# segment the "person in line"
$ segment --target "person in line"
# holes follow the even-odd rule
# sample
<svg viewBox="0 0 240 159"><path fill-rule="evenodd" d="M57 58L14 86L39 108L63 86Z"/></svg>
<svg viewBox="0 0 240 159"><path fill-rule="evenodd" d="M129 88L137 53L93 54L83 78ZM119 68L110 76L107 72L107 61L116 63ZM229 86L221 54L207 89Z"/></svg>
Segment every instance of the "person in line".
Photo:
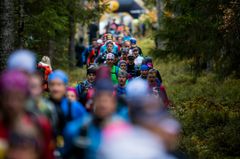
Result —
<svg viewBox="0 0 240 159"><path fill-rule="evenodd" d="M126 40L125 40L123 44L123 47L121 48L125 48L130 49L131 48L131 44L130 41Z"/></svg>
<svg viewBox="0 0 240 159"><path fill-rule="evenodd" d="M137 77L138 76L139 76L138 70L136 66L135 67L134 59L134 55L131 53L129 53L128 56L127 67L127 71L131 76L133 78Z"/></svg>
<svg viewBox="0 0 240 159"><path fill-rule="evenodd" d="M118 67L122 70L126 71L127 73L127 80L133 79L132 78L132 77L127 71L128 68L127 67L128 63L127 65L127 61L121 60L120 60L118 64Z"/></svg>
<svg viewBox="0 0 240 159"><path fill-rule="evenodd" d="M147 65L141 65L140 72L141 70L141 73L139 77L136 78L140 79L147 80L148 72L149 69Z"/></svg>
<svg viewBox="0 0 240 159"><path fill-rule="evenodd" d="M157 72L155 69L150 69L148 72L147 80L148 80L149 87L151 91L151 94L158 98L162 98L161 99L163 102L166 109L168 107L170 103L164 86L160 83L159 85L159 83L156 76Z"/></svg>
<svg viewBox="0 0 240 159"><path fill-rule="evenodd" d="M97 40L97 38L93 38L91 42L91 44L86 50L84 53L83 58L85 64L87 64L89 55L92 54L90 55L95 54L96 51L98 47Z"/></svg>
<svg viewBox="0 0 240 159"><path fill-rule="evenodd" d="M68 99L68 100L73 101L71 102L77 101L77 93L75 88L73 87L69 87L68 86L66 95Z"/></svg>
<svg viewBox="0 0 240 159"><path fill-rule="evenodd" d="M92 115L85 121L77 121L69 125L65 131L65 135L69 142L66 145L68 149L66 153L66 158L71 158L76 159L80 158L85 159L97 159L97 153L102 141L102 132L106 124L113 121L120 120L115 114L117 101L116 102L116 97L113 92L114 92L114 88L111 79L103 79L98 81L97 82L95 88L95 93L93 99L94 110Z"/></svg>
<svg viewBox="0 0 240 159"><path fill-rule="evenodd" d="M122 48L120 52L120 53L119 57L120 55L120 60L124 60L127 61L128 60L127 56L128 58L129 49L127 48Z"/></svg>
<svg viewBox="0 0 240 159"><path fill-rule="evenodd" d="M33 92L30 90L31 78L34 74L36 70L36 58L34 52L27 50L21 49L13 52L9 57L7 63L7 67L6 74L3 73L3 79L1 87L3 93L1 93L1 97L4 97L0 101L6 101L0 104L4 109L5 104L8 108L9 113L10 112L12 117L12 121L16 120L17 123L8 127L10 128L7 134L11 134L12 130L19 127L14 126L21 126L29 124L27 123L32 123L38 126L41 131L42 139L44 145L44 149L43 156L48 159L53 159L53 146L50 146L52 142L52 129L53 121L52 126L49 120L44 113L38 113L41 111L37 111L37 109L29 111L27 108L27 102L32 97L28 94ZM8 113L1 109L0 114L4 114L5 117ZM9 120L7 122L3 117L4 121L4 125L8 125ZM22 99L23 96L27 97L27 99ZM39 86L41 87L41 82L38 82ZM12 96L8 91L13 92ZM0 130L4 135L4 130ZM3 95L7 92L7 96ZM7 90L4 89L7 88Z"/></svg>
<svg viewBox="0 0 240 159"><path fill-rule="evenodd" d="M94 64L94 62L99 55L99 51L100 47L98 42L100 42L96 39L95 38L92 44L92 48L91 45L88 50L87 63L86 61L87 67L88 67L93 64Z"/></svg>
<svg viewBox="0 0 240 159"><path fill-rule="evenodd" d="M118 64L118 67L122 70L127 71L127 61L123 60L120 60Z"/></svg>
<svg viewBox="0 0 240 159"><path fill-rule="evenodd" d="M109 42L112 43L113 47L112 45L112 52L114 53L118 53L119 49L118 51L118 45L114 43L116 42L113 42L113 38L112 34L107 34L106 37L107 40L104 44L100 49L100 53L101 55L105 53L107 50L107 45Z"/></svg>
<svg viewBox="0 0 240 159"><path fill-rule="evenodd" d="M122 39L123 41L123 37L119 35L118 37L117 35L117 40L116 44L118 45L118 50L120 50L122 46L123 42Z"/></svg>
<svg viewBox="0 0 240 159"><path fill-rule="evenodd" d="M89 91L90 90L92 89L95 83L96 79L96 68L93 66L92 66L87 69L87 79L82 82L78 84L77 83L76 89L78 100L85 106L88 99L87 100L87 95Z"/></svg>
<svg viewBox="0 0 240 159"><path fill-rule="evenodd" d="M115 85L115 92L118 100L117 109L116 113L121 117L127 121L128 121L129 117L128 119L128 109L126 101L126 88L128 80L128 75L129 75L126 71L122 70L120 72L119 70L118 77L118 83L119 84Z"/></svg>
<svg viewBox="0 0 240 159"><path fill-rule="evenodd" d="M140 56L144 56L143 55L142 49L138 46L137 45L137 40L134 38L132 38L130 39L131 49L137 48Z"/></svg>
<svg viewBox="0 0 240 159"><path fill-rule="evenodd" d="M142 61L145 59L143 57L139 55L139 51L138 48L135 48L130 51L132 51L135 58L134 62L137 67L140 67L142 63Z"/></svg>
<svg viewBox="0 0 240 159"><path fill-rule="evenodd" d="M24 124L24 118L26 115L25 110L25 106L28 99L28 76L22 72L14 70L10 70L2 73L0 77L0 88L1 86L0 93L0 117L1 115L0 122L0 140L1 144L0 151L1 151L0 156L3 159L7 150L9 137L10 133L15 126L18 125Z"/></svg>
<svg viewBox="0 0 240 159"><path fill-rule="evenodd" d="M51 123L53 127L56 127L57 121L57 115L56 110L53 104L47 99L43 97L42 79L40 74L39 73L35 73L29 76L29 90L30 98L27 103L26 108L27 111L29 112L33 112L37 114L43 115L47 117Z"/></svg>
<svg viewBox="0 0 240 159"><path fill-rule="evenodd" d="M35 112L27 112L26 109L27 102L29 98L28 96L29 90L28 81L29 83L29 77L25 72L17 70L7 70L1 74L0 79L0 88L1 86L0 95L1 93L0 100L0 117L1 115L0 124L0 139L1 143L0 150L1 151L0 156L1 158L5 158L9 151L7 153L7 148L11 148L10 143L11 134L17 129L21 128L26 125L30 123L34 125L38 125L42 131L40 132L43 137L42 141L45 147L43 152L44 158L53 159L53 150L49 147L52 133L51 132L51 125L48 119L44 116L39 114L35 116ZM34 123L36 120L39 121L38 124Z"/></svg>
<svg viewBox="0 0 240 159"><path fill-rule="evenodd" d="M124 70L120 70L118 74L118 83L115 87L116 92L117 96L125 96L126 94L126 85L128 77L128 73Z"/></svg>
<svg viewBox="0 0 240 159"><path fill-rule="evenodd" d="M100 55L96 58L95 63L97 63L101 64L105 63L106 59L106 55L109 53L114 53L112 54L117 55L118 51L117 52L116 48L114 52L114 46L113 48L114 44L112 41L107 41L105 47L106 45L106 50L102 52L100 49Z"/></svg>
<svg viewBox="0 0 240 159"><path fill-rule="evenodd" d="M76 101L72 102L65 97L67 89L68 79L67 75L63 71L59 70L55 70L54 72L50 74L49 79L49 91L50 101L53 103L57 113L58 119L57 125L55 129L54 135L56 140L57 149L56 154L57 152L57 156L61 156L61 155L64 151L64 144L66 141L63 137L63 131L68 124L72 121L77 119L82 118L86 115L86 111L82 104Z"/></svg>
<svg viewBox="0 0 240 159"><path fill-rule="evenodd" d="M119 68L119 67L114 65L114 61L115 57L114 54L110 53L108 53L106 59L107 61L106 62L108 66L111 70L110 75L111 73L111 77L113 84L118 84L118 73L120 69Z"/></svg>
<svg viewBox="0 0 240 159"><path fill-rule="evenodd" d="M41 60L38 64L37 68L39 73L41 73L42 78L43 88L46 91L48 91L48 76L52 73L53 69L52 71L51 61L49 57L47 56L43 56Z"/></svg>
<svg viewBox="0 0 240 159"><path fill-rule="evenodd" d="M123 32L124 38L123 36L123 41L130 41L131 38L130 33L129 31L125 29Z"/></svg>
<svg viewBox="0 0 240 159"><path fill-rule="evenodd" d="M153 62L151 57L146 57L142 62L142 64L144 64L148 66L150 68L148 69L153 69L154 67ZM157 72L156 75L158 83L161 84L162 82L162 78L160 72L156 69Z"/></svg>
<svg viewBox="0 0 240 159"><path fill-rule="evenodd" d="M84 41L83 37L80 37L78 42L75 47L76 59L77 61L76 66L80 67L81 69L83 65L84 64L83 61L83 55L86 50L86 48L83 43Z"/></svg>

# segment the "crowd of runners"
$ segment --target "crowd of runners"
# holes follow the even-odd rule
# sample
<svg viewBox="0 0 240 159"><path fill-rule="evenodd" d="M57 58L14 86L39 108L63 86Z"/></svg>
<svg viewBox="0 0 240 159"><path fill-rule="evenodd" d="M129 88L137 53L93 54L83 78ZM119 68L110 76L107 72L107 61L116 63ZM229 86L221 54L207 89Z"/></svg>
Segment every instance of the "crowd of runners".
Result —
<svg viewBox="0 0 240 159"><path fill-rule="evenodd" d="M40 62L36 62L35 54L28 50L18 50L12 53L7 62L7 69L1 73L0 82L0 158L15 159L128 159L164 159L185 158L178 150L178 143L181 131L181 127L179 123L169 112L170 103L159 70L154 68L152 57L144 57L144 53L138 45L137 40L129 34L127 30L119 31L118 25L113 24L110 31L102 36L98 39L93 39L91 45L81 53L81 64L86 64L86 80L80 82L74 87L69 86L68 75L63 71L58 69L52 68L49 57L44 56Z"/></svg>

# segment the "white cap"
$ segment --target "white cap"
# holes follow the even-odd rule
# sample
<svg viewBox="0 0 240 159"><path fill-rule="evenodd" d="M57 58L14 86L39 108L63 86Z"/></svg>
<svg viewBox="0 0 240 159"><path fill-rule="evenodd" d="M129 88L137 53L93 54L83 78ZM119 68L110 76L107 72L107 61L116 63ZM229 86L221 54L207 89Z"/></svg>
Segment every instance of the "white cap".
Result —
<svg viewBox="0 0 240 159"><path fill-rule="evenodd" d="M103 44L103 40L102 39L98 39L97 42L99 44Z"/></svg>
<svg viewBox="0 0 240 159"><path fill-rule="evenodd" d="M143 97L149 95L149 89L147 81L146 81L142 79L135 79L131 81L130 81L127 86L126 89L126 93L128 98Z"/></svg>
<svg viewBox="0 0 240 159"><path fill-rule="evenodd" d="M12 70L17 69L15 70L20 70L25 71L29 73L33 73L36 69L36 59L34 53L28 50L18 50L14 52L10 55L10 56L8 60L7 65L8 69Z"/></svg>

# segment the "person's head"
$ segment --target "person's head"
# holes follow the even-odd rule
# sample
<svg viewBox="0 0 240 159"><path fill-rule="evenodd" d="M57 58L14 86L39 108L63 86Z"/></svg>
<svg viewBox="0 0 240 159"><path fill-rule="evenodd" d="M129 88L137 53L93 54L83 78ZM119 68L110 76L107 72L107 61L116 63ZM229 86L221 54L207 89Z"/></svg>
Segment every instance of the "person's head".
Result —
<svg viewBox="0 0 240 159"><path fill-rule="evenodd" d="M112 52L113 48L113 43L114 42L110 41L106 43L107 49L108 52Z"/></svg>
<svg viewBox="0 0 240 159"><path fill-rule="evenodd" d="M150 69L148 72L148 74L147 79L150 85L156 83L156 70L154 69Z"/></svg>
<svg viewBox="0 0 240 159"><path fill-rule="evenodd" d="M46 64L51 67L51 61L49 57L47 56L43 56L41 60L42 63Z"/></svg>
<svg viewBox="0 0 240 159"><path fill-rule="evenodd" d="M140 71L141 69L141 75L143 78L147 78L148 74L148 71L149 69L147 65L141 65Z"/></svg>
<svg viewBox="0 0 240 159"><path fill-rule="evenodd" d="M133 65L134 64L134 60L135 58L133 54L133 53L130 52L128 55L128 63L129 65Z"/></svg>
<svg viewBox="0 0 240 159"><path fill-rule="evenodd" d="M68 83L68 76L61 70L56 70L50 74L48 79L49 87L49 92L52 99L57 101L61 101L61 99L65 96L66 92L66 88Z"/></svg>
<svg viewBox="0 0 240 159"><path fill-rule="evenodd" d="M97 48L98 46L97 39L95 37L92 41L92 46L93 48Z"/></svg>
<svg viewBox="0 0 240 159"><path fill-rule="evenodd" d="M142 64L144 64L148 66L150 70L151 69L153 68L153 62L151 57L146 57L142 62Z"/></svg>
<svg viewBox="0 0 240 159"><path fill-rule="evenodd" d="M122 47L127 48L129 48L127 49L131 48L131 44L130 41L124 41L124 46Z"/></svg>
<svg viewBox="0 0 240 159"><path fill-rule="evenodd" d="M125 36L129 36L129 31L125 29L123 32L124 37Z"/></svg>
<svg viewBox="0 0 240 159"><path fill-rule="evenodd" d="M29 77L25 74L22 72L14 70L10 70L10 71L3 72L0 77L0 112L5 122L10 124L15 121L15 119L20 116L19 115L23 114L25 105L28 98L29 92L28 86L29 84Z"/></svg>
<svg viewBox="0 0 240 159"><path fill-rule="evenodd" d="M102 37L103 42L104 44L107 40L107 34L104 34Z"/></svg>
<svg viewBox="0 0 240 159"><path fill-rule="evenodd" d="M34 72L35 72L36 68L36 58L34 53L28 50L16 50L15 52L11 53L11 54L8 59L7 64L7 69L10 70L18 70L23 71L30 74Z"/></svg>
<svg viewBox="0 0 240 159"><path fill-rule="evenodd" d="M134 38L132 38L130 39L131 47L136 47L137 46L136 43L137 45L137 40Z"/></svg>
<svg viewBox="0 0 240 159"><path fill-rule="evenodd" d="M120 60L122 61L119 61L118 65L120 69L126 71L127 69L127 62L124 60Z"/></svg>
<svg viewBox="0 0 240 159"><path fill-rule="evenodd" d="M103 120L113 115L116 109L116 98L113 92L114 92L114 88L111 80L103 79L99 81L98 80L95 87L95 91L96 90L93 98L94 110L94 116L99 119Z"/></svg>
<svg viewBox="0 0 240 159"><path fill-rule="evenodd" d="M122 48L121 50L121 54L122 58L126 60L127 58L128 52L129 54L129 49L127 48Z"/></svg>
<svg viewBox="0 0 240 159"><path fill-rule="evenodd" d="M123 40L122 36L118 36L117 40L118 44L122 44L123 41L121 40Z"/></svg>
<svg viewBox="0 0 240 159"><path fill-rule="evenodd" d="M122 70L120 72L119 70L118 77L118 82L121 87L124 87L126 84L128 73L126 71Z"/></svg>
<svg viewBox="0 0 240 159"><path fill-rule="evenodd" d="M126 90L126 95L127 103L129 107L129 115L130 119L134 124L138 117L140 117L142 112L138 111L139 108L143 108L142 107L144 103L149 97L150 93L148 84L145 80L136 78L138 79L136 79L131 80L127 85Z"/></svg>
<svg viewBox="0 0 240 159"><path fill-rule="evenodd" d="M108 66L111 67L114 65L114 61L115 57L113 53L108 53L106 57L106 61Z"/></svg>
<svg viewBox="0 0 240 159"><path fill-rule="evenodd" d="M139 55L139 51L138 48L134 48L132 51L136 59Z"/></svg>
<svg viewBox="0 0 240 159"><path fill-rule="evenodd" d="M103 40L102 39L98 39L97 42L98 47L99 47L103 44Z"/></svg>
<svg viewBox="0 0 240 159"><path fill-rule="evenodd" d="M93 83L95 82L96 78L96 68L94 67L89 67L87 70L87 78L88 82Z"/></svg>
<svg viewBox="0 0 240 159"><path fill-rule="evenodd" d="M38 73L33 73L35 74L30 75L29 80L29 87L30 95L33 99L37 100L38 99L42 96L43 88L42 84L43 82L42 76Z"/></svg>
<svg viewBox="0 0 240 159"><path fill-rule="evenodd" d="M75 88L73 87L68 87L67 89L67 93L66 94L67 98L71 101L76 101L77 99L77 93Z"/></svg>

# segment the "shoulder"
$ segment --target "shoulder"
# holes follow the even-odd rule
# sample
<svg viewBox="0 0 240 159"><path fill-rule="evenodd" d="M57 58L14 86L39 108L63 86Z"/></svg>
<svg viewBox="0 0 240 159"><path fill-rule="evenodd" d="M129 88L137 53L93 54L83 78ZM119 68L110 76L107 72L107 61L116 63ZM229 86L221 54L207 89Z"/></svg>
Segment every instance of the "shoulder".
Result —
<svg viewBox="0 0 240 159"><path fill-rule="evenodd" d="M70 103L72 104L74 110L77 110L75 111L79 110L84 113L86 113L86 110L85 110L83 105L79 102L78 101L74 101Z"/></svg>

